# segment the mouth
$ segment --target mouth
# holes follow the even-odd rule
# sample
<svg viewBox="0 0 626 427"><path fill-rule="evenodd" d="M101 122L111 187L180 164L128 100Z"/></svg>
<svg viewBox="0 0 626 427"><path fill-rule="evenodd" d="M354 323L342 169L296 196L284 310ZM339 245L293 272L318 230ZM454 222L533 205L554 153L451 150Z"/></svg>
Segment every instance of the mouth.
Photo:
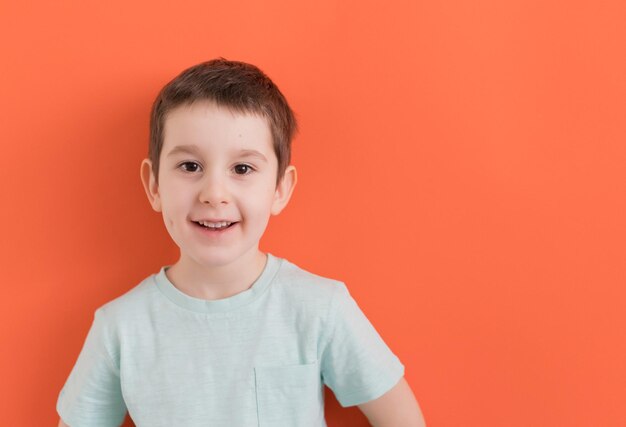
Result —
<svg viewBox="0 0 626 427"><path fill-rule="evenodd" d="M226 230L230 229L240 222L236 221L224 226L216 227L212 227L208 226L196 221L192 221L195 225L197 227L202 230L207 232L212 233L218 234L225 231Z"/></svg>

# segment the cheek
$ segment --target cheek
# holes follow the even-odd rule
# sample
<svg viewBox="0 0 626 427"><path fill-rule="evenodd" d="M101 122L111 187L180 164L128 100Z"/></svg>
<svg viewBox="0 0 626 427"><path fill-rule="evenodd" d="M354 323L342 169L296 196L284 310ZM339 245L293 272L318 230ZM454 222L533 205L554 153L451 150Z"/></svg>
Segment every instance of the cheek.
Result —
<svg viewBox="0 0 626 427"><path fill-rule="evenodd" d="M175 213L187 208L190 202L191 193L188 189L187 191L183 188L168 188L167 191L163 197L163 203L167 207L169 212Z"/></svg>
<svg viewBox="0 0 626 427"><path fill-rule="evenodd" d="M255 209L259 214L263 214L270 210L273 202L274 193L273 189L265 188L258 192L254 196L254 203Z"/></svg>
<svg viewBox="0 0 626 427"><path fill-rule="evenodd" d="M164 213L163 215L163 219L166 230L167 230L170 237L174 238L175 234L175 230L174 222L168 214Z"/></svg>
<svg viewBox="0 0 626 427"><path fill-rule="evenodd" d="M173 230L175 222L174 221L171 217L168 216L164 218L165 223L169 230Z"/></svg>
<svg viewBox="0 0 626 427"><path fill-rule="evenodd" d="M184 200L186 200L184 196L181 192L171 192L167 193L167 197L162 198L163 217L166 227L171 231L173 231L176 223L185 220L187 217L188 211L187 207L189 203Z"/></svg>

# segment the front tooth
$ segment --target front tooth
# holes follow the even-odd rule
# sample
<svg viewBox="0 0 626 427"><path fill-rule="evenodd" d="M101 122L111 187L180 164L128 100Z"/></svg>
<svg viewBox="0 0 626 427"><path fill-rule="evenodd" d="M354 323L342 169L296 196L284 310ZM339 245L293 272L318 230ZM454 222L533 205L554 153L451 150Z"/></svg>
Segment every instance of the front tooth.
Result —
<svg viewBox="0 0 626 427"><path fill-rule="evenodd" d="M213 228L218 228L226 226L230 224L229 222L212 223L203 221L204 222L200 222L205 226Z"/></svg>

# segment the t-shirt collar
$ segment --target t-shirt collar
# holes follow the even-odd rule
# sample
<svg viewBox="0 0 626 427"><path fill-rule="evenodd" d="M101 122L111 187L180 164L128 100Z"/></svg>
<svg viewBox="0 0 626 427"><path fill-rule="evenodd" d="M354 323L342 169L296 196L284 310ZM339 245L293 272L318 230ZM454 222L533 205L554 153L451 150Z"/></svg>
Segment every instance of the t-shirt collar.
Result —
<svg viewBox="0 0 626 427"><path fill-rule="evenodd" d="M162 266L160 270L154 277L157 288L161 291L164 296L177 305L196 312L204 313L225 312L240 307L253 301L265 292L278 270L282 262L282 258L277 257L268 252L265 266L262 272L249 289L232 296L226 298L215 300L209 300L193 297L181 291L172 284L165 273L170 265Z"/></svg>

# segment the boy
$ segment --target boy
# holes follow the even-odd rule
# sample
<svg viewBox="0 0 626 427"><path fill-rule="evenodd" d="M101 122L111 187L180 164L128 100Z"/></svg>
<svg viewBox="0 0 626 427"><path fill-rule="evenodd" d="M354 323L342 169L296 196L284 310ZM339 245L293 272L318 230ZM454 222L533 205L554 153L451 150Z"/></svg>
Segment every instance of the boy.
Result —
<svg viewBox="0 0 626 427"><path fill-rule="evenodd" d="M152 107L148 158L141 164L141 179L153 210L162 213L166 229L181 251L177 263L163 267L124 294L97 309L83 348L56 402L61 426L119 426L127 411L138 427L177 426L325 426L323 384L330 386L342 406L358 405L374 426L424 426L420 410L404 377L404 366L387 347L341 282L315 275L282 258L260 251L258 245L271 215L278 215L286 206L296 185L296 169L290 163L290 145L297 125L292 111L278 88L258 67L221 58L196 65L182 72L162 89Z"/></svg>

